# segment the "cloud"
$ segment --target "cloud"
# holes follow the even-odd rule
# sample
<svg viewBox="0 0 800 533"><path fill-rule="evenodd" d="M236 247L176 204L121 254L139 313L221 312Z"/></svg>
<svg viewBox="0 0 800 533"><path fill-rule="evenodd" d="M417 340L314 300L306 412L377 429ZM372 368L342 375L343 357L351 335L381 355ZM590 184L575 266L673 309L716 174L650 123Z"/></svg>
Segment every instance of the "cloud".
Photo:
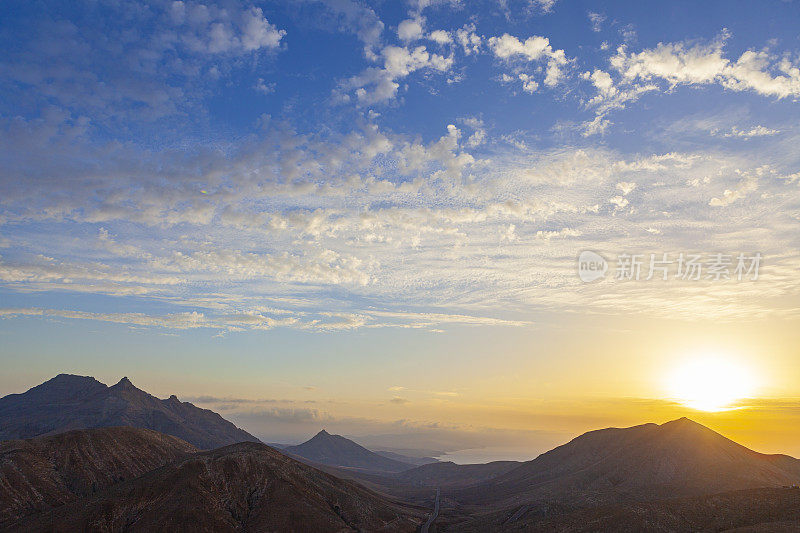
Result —
<svg viewBox="0 0 800 533"><path fill-rule="evenodd" d="M735 91L753 91L764 96L782 98L800 96L800 69L787 58L777 58L764 51L745 50L735 61L724 57L724 46L727 33L710 44L660 43L654 48L631 54L623 45L610 60L611 65L627 82L642 81L663 81L672 87L679 85L699 85L718 84L727 89Z"/></svg>
<svg viewBox="0 0 800 533"><path fill-rule="evenodd" d="M429 34L428 38L433 41L441 45L445 45L453 42L453 38L447 31L443 30L434 30Z"/></svg>
<svg viewBox="0 0 800 533"><path fill-rule="evenodd" d="M702 296L708 286L686 287L666 297L650 287L637 291L615 287L614 293L598 295L581 285L574 272L574 249L604 248L613 251L648 246L657 251L707 247L780 254L780 269L791 269L798 259L784 251L797 249L795 219L779 214L800 212L791 178L798 166L789 130L768 154L744 143L711 149L631 154L596 145L542 147L542 143L520 132L511 144L493 136L482 114L462 117L428 138L396 132L366 121L343 129L302 132L278 122L266 122L256 135L224 148L202 145L187 149L147 149L128 143L94 141L81 134L72 116L54 113L45 119L0 120L0 147L7 156L0 174L3 233L13 237L0 258L0 279L5 289L20 292L62 291L72 295L104 294L120 297L123 311L134 296L158 310L142 314L95 315L96 308L65 304L79 318L148 327L236 332L286 328L323 332L343 332L376 328L414 328L431 332L470 327L535 328L530 309L664 312L659 299L699 299L686 315L791 313L790 308L770 309L765 301L742 302L750 287L721 288L717 304ZM760 291L793 294L785 279L759 280ZM57 309L51 317L41 310L30 317L65 318Z"/></svg>
<svg viewBox="0 0 800 533"><path fill-rule="evenodd" d="M739 200L744 198L749 194L757 190L758 186L758 179L756 175L748 175L742 179L740 183L733 189L726 189L721 197L714 197L709 201L709 205L713 207L723 207L728 206Z"/></svg>
<svg viewBox="0 0 800 533"><path fill-rule="evenodd" d="M580 127L582 136L586 137L598 134L604 134L612 122L603 115L599 114L592 120L584 123Z"/></svg>
<svg viewBox="0 0 800 533"><path fill-rule="evenodd" d="M329 418L327 415L315 409L299 408L276 408L260 408L244 413L240 413L236 418L243 419L256 419L262 423L319 423L323 422Z"/></svg>
<svg viewBox="0 0 800 533"><path fill-rule="evenodd" d="M548 38L539 36L532 36L521 42L518 38L507 34L497 37L491 37L488 42L492 51L497 58L509 61L516 59L522 59L529 62L546 62L546 75L542 83L549 87L553 87L559 83L564 75L563 69L569 62L563 50L553 50ZM536 89L529 84L529 93Z"/></svg>
<svg viewBox="0 0 800 533"><path fill-rule="evenodd" d="M467 139L466 144L468 148L475 148L485 143L487 139L487 132L483 120L476 117L467 117L460 120L461 123L474 131Z"/></svg>
<svg viewBox="0 0 800 533"><path fill-rule="evenodd" d="M403 20L398 26L397 32L399 39L406 42L421 39L424 33L424 19L420 18L412 19ZM438 33L437 36L442 37Z"/></svg>
<svg viewBox="0 0 800 533"><path fill-rule="evenodd" d="M540 9L543 13L548 13L552 11L558 0L530 0L530 5L534 6Z"/></svg>
<svg viewBox="0 0 800 533"><path fill-rule="evenodd" d="M215 54L226 53L240 54L263 49L274 49L279 47L281 40L286 34L285 30L279 30L264 17L261 8L254 7L241 11L231 11L193 2L177 0L170 6L170 14L175 27L180 29L179 38L192 51Z"/></svg>
<svg viewBox="0 0 800 533"><path fill-rule="evenodd" d="M741 130L734 126L732 127L730 131L723 134L724 137L729 138L741 138L748 139L754 137L758 137L771 136L779 134L779 130L767 128L761 125L757 125L748 130Z"/></svg>
<svg viewBox="0 0 800 533"><path fill-rule="evenodd" d="M622 108L646 93L657 91L671 91L680 86L693 87L717 85L726 90L741 92L749 91L764 96L780 99L800 97L800 66L787 56L781 57L771 54L766 50L745 50L736 60L725 56L725 44L730 35L725 29L716 40L706 43L691 43L687 42L659 43L654 47L637 52L629 51L627 44L620 46L609 60L610 70L595 69L580 76L584 79L593 83L596 93L586 104L595 110L596 116L594 120L583 124L585 136L604 132L610 123L607 117L612 110Z"/></svg>
<svg viewBox="0 0 800 533"><path fill-rule="evenodd" d="M274 82L270 83L265 82L264 78L258 78L254 87L256 91L266 95L275 92L276 85Z"/></svg>
<svg viewBox="0 0 800 533"><path fill-rule="evenodd" d="M483 38L476 33L476 26L473 24L467 24L457 30L456 31L456 42L461 46L463 53L468 56L481 53L483 42Z"/></svg>
<svg viewBox="0 0 800 533"><path fill-rule="evenodd" d="M349 99L348 93L354 90L357 101L360 105L371 105L395 99L400 85L397 80L404 78L416 71L423 69L431 69L435 71L444 72L448 71L453 63L453 57L428 52L425 46L418 46L412 49L404 47L390 45L382 49L381 54L384 64L382 68L369 68L360 74L345 81L339 87L339 100L345 100Z"/></svg>
<svg viewBox="0 0 800 533"><path fill-rule="evenodd" d="M600 13L588 12L587 15L591 24L593 32L600 32L602 29L602 23L606 21L606 16Z"/></svg>
<svg viewBox="0 0 800 533"><path fill-rule="evenodd" d="M617 189L618 189L622 192L623 196L626 196L636 188L636 183L632 182L618 182L616 185Z"/></svg>
<svg viewBox="0 0 800 533"><path fill-rule="evenodd" d="M270 399L253 399L229 397L221 397L206 395L202 395L200 396L192 396L181 399L183 401L192 403L207 404L224 404L229 408L230 408L244 404L251 404L274 403L278 400Z"/></svg>
<svg viewBox="0 0 800 533"><path fill-rule="evenodd" d="M208 308L202 312L196 311L159 315L151 315L143 313L102 313L81 311L38 308L0 308L0 318L34 317L75 319L117 323L133 326L163 328L181 330L204 328L226 331L265 330L276 328L292 328L315 331L331 332L364 328L395 328L432 329L446 325L470 325L474 326L489 325L513 327L523 326L528 323L488 317L443 314L439 313L416 313L381 311L373 311L368 314L339 312L282 310L277 313L252 309L235 312L215 312Z"/></svg>
<svg viewBox="0 0 800 533"><path fill-rule="evenodd" d="M112 4L99 11L74 10L67 14L45 5L35 19L22 11L10 29L9 38L21 44L0 57L0 71L11 87L22 88L34 98L63 113L74 113L84 132L99 128L105 131L118 131L119 126L136 132L141 125L166 118L194 117L201 121L207 110L202 107L200 97L234 72L247 72L252 64L241 59L268 56L281 48L286 32L268 21L260 8L245 6L233 0L223 7L188 1L158 2L141 9L129 3ZM192 123L191 119L184 122L184 131Z"/></svg>
<svg viewBox="0 0 800 533"><path fill-rule="evenodd" d="M316 8L320 8L321 12L314 13L312 16L326 26L338 26L338 29L352 33L362 42L365 57L370 60L376 59L385 25L372 8L356 0L302 0L303 4Z"/></svg>

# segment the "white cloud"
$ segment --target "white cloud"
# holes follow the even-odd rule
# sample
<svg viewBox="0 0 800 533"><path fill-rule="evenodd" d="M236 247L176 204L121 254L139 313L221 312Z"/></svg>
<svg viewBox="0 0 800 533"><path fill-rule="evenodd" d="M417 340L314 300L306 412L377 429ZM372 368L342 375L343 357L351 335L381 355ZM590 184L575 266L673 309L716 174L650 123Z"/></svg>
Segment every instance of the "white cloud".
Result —
<svg viewBox="0 0 800 533"><path fill-rule="evenodd" d="M615 205L616 209L623 209L629 205L629 201L622 196L616 196L609 199L609 202L614 205Z"/></svg>
<svg viewBox="0 0 800 533"><path fill-rule="evenodd" d="M787 186L796 167L789 142L768 154L739 145L734 152L670 152L624 157L610 149L560 147L544 150L532 143L481 143L481 159L471 153L485 124L475 116L460 119L439 137L426 141L366 124L342 133L322 132L302 134L268 122L263 141L228 151L146 152L127 145L98 146L79 139L67 145L32 144L21 134L6 137L5 153L13 155L1 172L4 193L0 200L5 226L39 221L25 237L25 248L3 249L0 278L9 290L131 295L202 315L202 319L169 312L171 322L228 331L284 326L328 332L378 327L420 328L430 331L470 325L531 326L521 318L539 305L560 309L620 309L659 312L658 298L625 292L600 295L577 284L572 258L577 247L623 250L647 245L656 250L709 247L749 251L796 250L796 220L779 214L798 212L796 188ZM14 178L23 164L60 180L20 182ZM766 312L762 303L712 310L721 314ZM759 280L759 290L794 293L782 281ZM746 193L749 176L758 177L768 198ZM78 232L97 237L89 243L54 237ZM747 217L731 217L730 209L747 200ZM719 301L738 302L745 292L722 294ZM710 313L708 299L686 313ZM756 170L784 157L786 168ZM709 287L699 286L673 298L696 296ZM151 319L118 315L139 327ZM798 258L790 254L783 260L784 268L796 267ZM708 208L713 198L729 209Z"/></svg>
<svg viewBox="0 0 800 533"><path fill-rule="evenodd" d="M473 132L468 138L466 143L468 147L473 148L477 147L485 143L487 139L487 133L483 121L476 117L468 117L460 120L464 125L473 130Z"/></svg>
<svg viewBox="0 0 800 533"><path fill-rule="evenodd" d="M732 189L726 189L721 197L714 197L709 201L709 205L713 207L723 207L728 206L739 200L744 198L749 194L757 190L758 186L758 179L756 175L748 175L742 179L738 185Z"/></svg>
<svg viewBox="0 0 800 533"><path fill-rule="evenodd" d="M606 16L600 13L590 12L587 15L590 21L592 26L592 30L595 32L600 32L602 29L602 23L606 20Z"/></svg>
<svg viewBox="0 0 800 533"><path fill-rule="evenodd" d="M244 17L241 27L242 34L241 39L242 48L246 51L251 51L263 48L277 48L281 40L286 34L286 30L279 30L273 25L268 22L263 16L263 11L259 8L253 7Z"/></svg>
<svg viewBox="0 0 800 533"><path fill-rule="evenodd" d="M521 72L518 76L519 80L522 81L522 87L524 92L531 94L535 92L538 89L539 85L532 76Z"/></svg>
<svg viewBox="0 0 800 533"><path fill-rule="evenodd" d="M626 47L620 47L610 61L613 68L627 81L664 81L673 87L679 85L704 85L716 83L727 89L738 91L751 90L761 95L781 98L800 96L800 69L787 58L777 59L765 51L746 50L736 61L724 57L724 37L710 44L690 46L684 43L660 43L654 48L635 53L628 53Z"/></svg>
<svg viewBox="0 0 800 533"><path fill-rule="evenodd" d="M263 94L269 94L275 92L276 85L274 82L270 83L265 82L264 78L258 78L254 88L257 91Z"/></svg>
<svg viewBox="0 0 800 533"><path fill-rule="evenodd" d="M322 6L324 14L334 19L330 22L344 30L353 33L363 44L364 56L370 60L376 60L378 57L384 25L373 9L358 0L303 0L314 6Z"/></svg>
<svg viewBox="0 0 800 533"><path fill-rule="evenodd" d="M187 47L195 51L215 54L226 53L245 53L263 49L273 49L278 48L282 39L286 34L286 30L279 30L265 18L261 9L256 7L240 12L235 12L192 2L177 1L173 3L171 10L173 20L183 30L180 37Z"/></svg>
<svg viewBox="0 0 800 533"><path fill-rule="evenodd" d="M428 38L433 41L441 45L449 44L449 43L453 42L453 38L447 31L443 30L434 30L429 34Z"/></svg>
<svg viewBox="0 0 800 533"><path fill-rule="evenodd" d="M453 56L446 57L438 54L428 52L425 46L418 46L412 49L404 47L388 46L382 50L383 68L371 68L343 83L340 89L346 91L353 89L360 105L370 105L390 100L396 97L400 85L397 81L420 69L430 69L441 72L447 72L453 65Z"/></svg>
<svg viewBox="0 0 800 533"><path fill-rule="evenodd" d="M563 69L569 62L563 50L553 50L548 38L539 36L531 36L523 42L510 34L505 34L500 37L492 37L487 41L495 57L508 61L519 60L530 62L542 62L546 64L544 84L549 87L553 87L561 81L564 75ZM534 85L528 73L517 73L522 81L526 92L534 92L538 84Z"/></svg>
<svg viewBox="0 0 800 533"><path fill-rule="evenodd" d="M582 135L585 137L604 133L611 124L610 120L605 118L605 116L599 114L591 121L586 122L581 125Z"/></svg>
<svg viewBox="0 0 800 533"><path fill-rule="evenodd" d="M398 26L397 32L399 39L406 42L421 39L424 33L424 19L420 18L415 19L408 19L401 22Z"/></svg>
<svg viewBox="0 0 800 533"><path fill-rule="evenodd" d="M729 132L723 134L723 136L727 138L743 138L748 139L754 137L772 136L780 133L780 131L775 129L771 129L760 125L756 125L748 130L740 130L734 125Z"/></svg>
<svg viewBox="0 0 800 533"><path fill-rule="evenodd" d="M779 98L800 97L800 67L786 56L777 58L766 51L745 50L736 60L725 57L724 49L728 33L724 32L717 40L706 44L660 43L655 47L637 52L629 52L627 45L620 46L609 60L610 71L598 69L581 74L581 78L592 82L596 93L586 104L595 111L595 119L582 125L584 136L603 132L609 123L608 116L612 110L622 108L645 93L663 90L670 91L679 86L695 87L713 85L734 91L752 91L763 96ZM759 130L756 126L752 135L739 135L732 131L732 136L750 137L771 134L770 129Z"/></svg>
<svg viewBox="0 0 800 533"><path fill-rule="evenodd" d="M624 196L626 196L635 189L637 184L633 182L620 182L616 184L616 188L620 190Z"/></svg>
<svg viewBox="0 0 800 533"><path fill-rule="evenodd" d="M542 11L546 13L552 11L553 7L554 7L558 0L532 0L531 3L539 7Z"/></svg>
<svg viewBox="0 0 800 533"><path fill-rule="evenodd" d="M481 52L483 42L483 38L476 33L476 28L474 24L467 24L456 31L456 41L460 44L465 55L477 54Z"/></svg>

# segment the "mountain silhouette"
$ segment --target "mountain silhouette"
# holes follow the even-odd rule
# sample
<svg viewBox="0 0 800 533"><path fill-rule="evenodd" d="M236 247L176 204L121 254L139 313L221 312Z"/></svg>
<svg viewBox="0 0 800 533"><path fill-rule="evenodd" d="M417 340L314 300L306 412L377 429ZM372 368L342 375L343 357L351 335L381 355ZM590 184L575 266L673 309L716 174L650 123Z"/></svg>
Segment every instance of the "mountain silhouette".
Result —
<svg viewBox="0 0 800 533"><path fill-rule="evenodd" d="M77 429L101 427L128 426L150 429L175 436L201 449L211 449L230 444L246 441L258 442L257 438L242 430L213 411L199 408L188 402L182 402L174 395L163 401L135 387L126 376L110 387L91 377L61 374L21 394L13 394L0 398L0 440L29 438Z"/></svg>
<svg viewBox="0 0 800 533"><path fill-rule="evenodd" d="M686 417L662 424L646 424L623 429L613 428L588 432L494 479L465 490L459 496L461 500L473 504L525 505L538 502L555 502L568 505L596 505L629 501L647 501L667 498L696 496L751 488L788 486L800 482L800 461L785 455L768 455L753 451Z"/></svg>
<svg viewBox="0 0 800 533"><path fill-rule="evenodd" d="M323 430L309 440L299 445L286 447L281 451L318 464L376 472L399 472L411 469L414 465L388 458L371 451L356 443L339 435L332 435Z"/></svg>
<svg viewBox="0 0 800 533"><path fill-rule="evenodd" d="M9 530L114 531L236 532L244 531L354 531L414 532L423 520L425 513L390 501L350 481L342 480L301 463L264 444L244 442L209 451L198 453L155 470L136 479L119 483L92 497L76 501L16 524Z"/></svg>
<svg viewBox="0 0 800 533"><path fill-rule="evenodd" d="M52 436L0 442L0 528L23 516L62 505L78 498L91 496L100 490L127 479L132 479L197 451L195 447L177 438L150 430L130 427L116 427L71 431Z"/></svg>
<svg viewBox="0 0 800 533"><path fill-rule="evenodd" d="M87 429L0 443L0 529L12 531L415 531L425 521L441 489L441 507L433 528L451 531L719 531L743 527L748 531L794 531L800 523L800 488L800 461L787 456L759 454L685 418L666 423L591 431L526 463L498 462L479 465L433 464L412 468L376 454L343 437L322 431L304 444L292 447L313 456L307 465L262 443L242 442L203 452L183 440L146 429L125 427ZM113 389L89 378L57 380L55 388L37 388L33 395L69 397L71 410ZM127 382L115 390L114 400L131 402L145 394ZM324 461L350 464L327 467ZM403 468L397 473L376 468ZM375 463L376 457L391 464Z"/></svg>

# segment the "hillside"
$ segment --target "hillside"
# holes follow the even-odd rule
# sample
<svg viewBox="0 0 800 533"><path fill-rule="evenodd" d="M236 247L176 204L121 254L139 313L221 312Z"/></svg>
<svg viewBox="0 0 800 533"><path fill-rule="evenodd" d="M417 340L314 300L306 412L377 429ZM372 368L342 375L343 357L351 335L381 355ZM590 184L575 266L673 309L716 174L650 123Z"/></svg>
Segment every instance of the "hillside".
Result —
<svg viewBox="0 0 800 533"><path fill-rule="evenodd" d="M501 531L592 533L600 531L612 531L616 533L691 533L699 531L721 531L741 533L771 533L800 531L800 488L762 488L728 492L698 497L669 499L651 502L630 503L584 509L568 513L546 512L545 508L529 508L523 513L506 514L499 519L495 516L451 526L454 530L466 532Z"/></svg>
<svg viewBox="0 0 800 533"><path fill-rule="evenodd" d="M0 527L20 517L61 505L81 497L86 497L114 484L140 476L147 472L197 451L193 446L179 439L150 430L124 427L72 431L56 435L21 441L0 441Z"/></svg>
<svg viewBox="0 0 800 533"><path fill-rule="evenodd" d="M506 473L522 464L516 461L495 461L490 463L480 464L458 464L451 462L442 462L424 465L396 474L395 479L402 482L417 486L434 487L463 487L495 478Z"/></svg>
<svg viewBox="0 0 800 533"><path fill-rule="evenodd" d="M121 483L89 499L81 500L19 524L15 530L83 531L88 530L119 531L231 532L238 531L357 531L414 532L424 516L424 511L401 506L349 481L339 479L294 460L263 444L247 442L199 453L153 471L139 478Z"/></svg>

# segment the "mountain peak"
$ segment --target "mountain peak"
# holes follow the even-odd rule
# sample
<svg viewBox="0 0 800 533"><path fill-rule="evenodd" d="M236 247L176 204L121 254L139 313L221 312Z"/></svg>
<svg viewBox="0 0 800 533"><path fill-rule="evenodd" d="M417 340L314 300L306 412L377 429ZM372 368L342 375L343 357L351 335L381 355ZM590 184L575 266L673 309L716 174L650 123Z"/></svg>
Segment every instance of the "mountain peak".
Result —
<svg viewBox="0 0 800 533"><path fill-rule="evenodd" d="M302 444L286 447L284 451L317 463L338 466L357 468L365 470L388 472L397 472L410 469L412 465L391 459L378 454L340 435L333 435L323 429L310 439Z"/></svg>
<svg viewBox="0 0 800 533"><path fill-rule="evenodd" d="M662 424L661 423L660 428L665 429L675 429L687 431L704 429L703 430L713 431L705 426L697 422L686 417L682 417Z"/></svg>
<svg viewBox="0 0 800 533"><path fill-rule="evenodd" d="M96 379L90 376L84 376L64 373L60 373L41 385L78 385L94 383L99 383Z"/></svg>
<svg viewBox="0 0 800 533"><path fill-rule="evenodd" d="M141 390L135 387L131 381L127 377L123 377L120 381L111 387L109 388L116 391L125 391L136 392Z"/></svg>
<svg viewBox="0 0 800 533"><path fill-rule="evenodd" d="M74 374L64 373L59 373L59 374L47 381L57 381L76 379L95 379L88 376L83 376Z"/></svg>
<svg viewBox="0 0 800 533"><path fill-rule="evenodd" d="M92 377L62 373L30 389L26 394L33 397L37 397L47 401L51 401L64 400L68 398L73 398L77 396L87 396L106 389L106 385L101 383Z"/></svg>

